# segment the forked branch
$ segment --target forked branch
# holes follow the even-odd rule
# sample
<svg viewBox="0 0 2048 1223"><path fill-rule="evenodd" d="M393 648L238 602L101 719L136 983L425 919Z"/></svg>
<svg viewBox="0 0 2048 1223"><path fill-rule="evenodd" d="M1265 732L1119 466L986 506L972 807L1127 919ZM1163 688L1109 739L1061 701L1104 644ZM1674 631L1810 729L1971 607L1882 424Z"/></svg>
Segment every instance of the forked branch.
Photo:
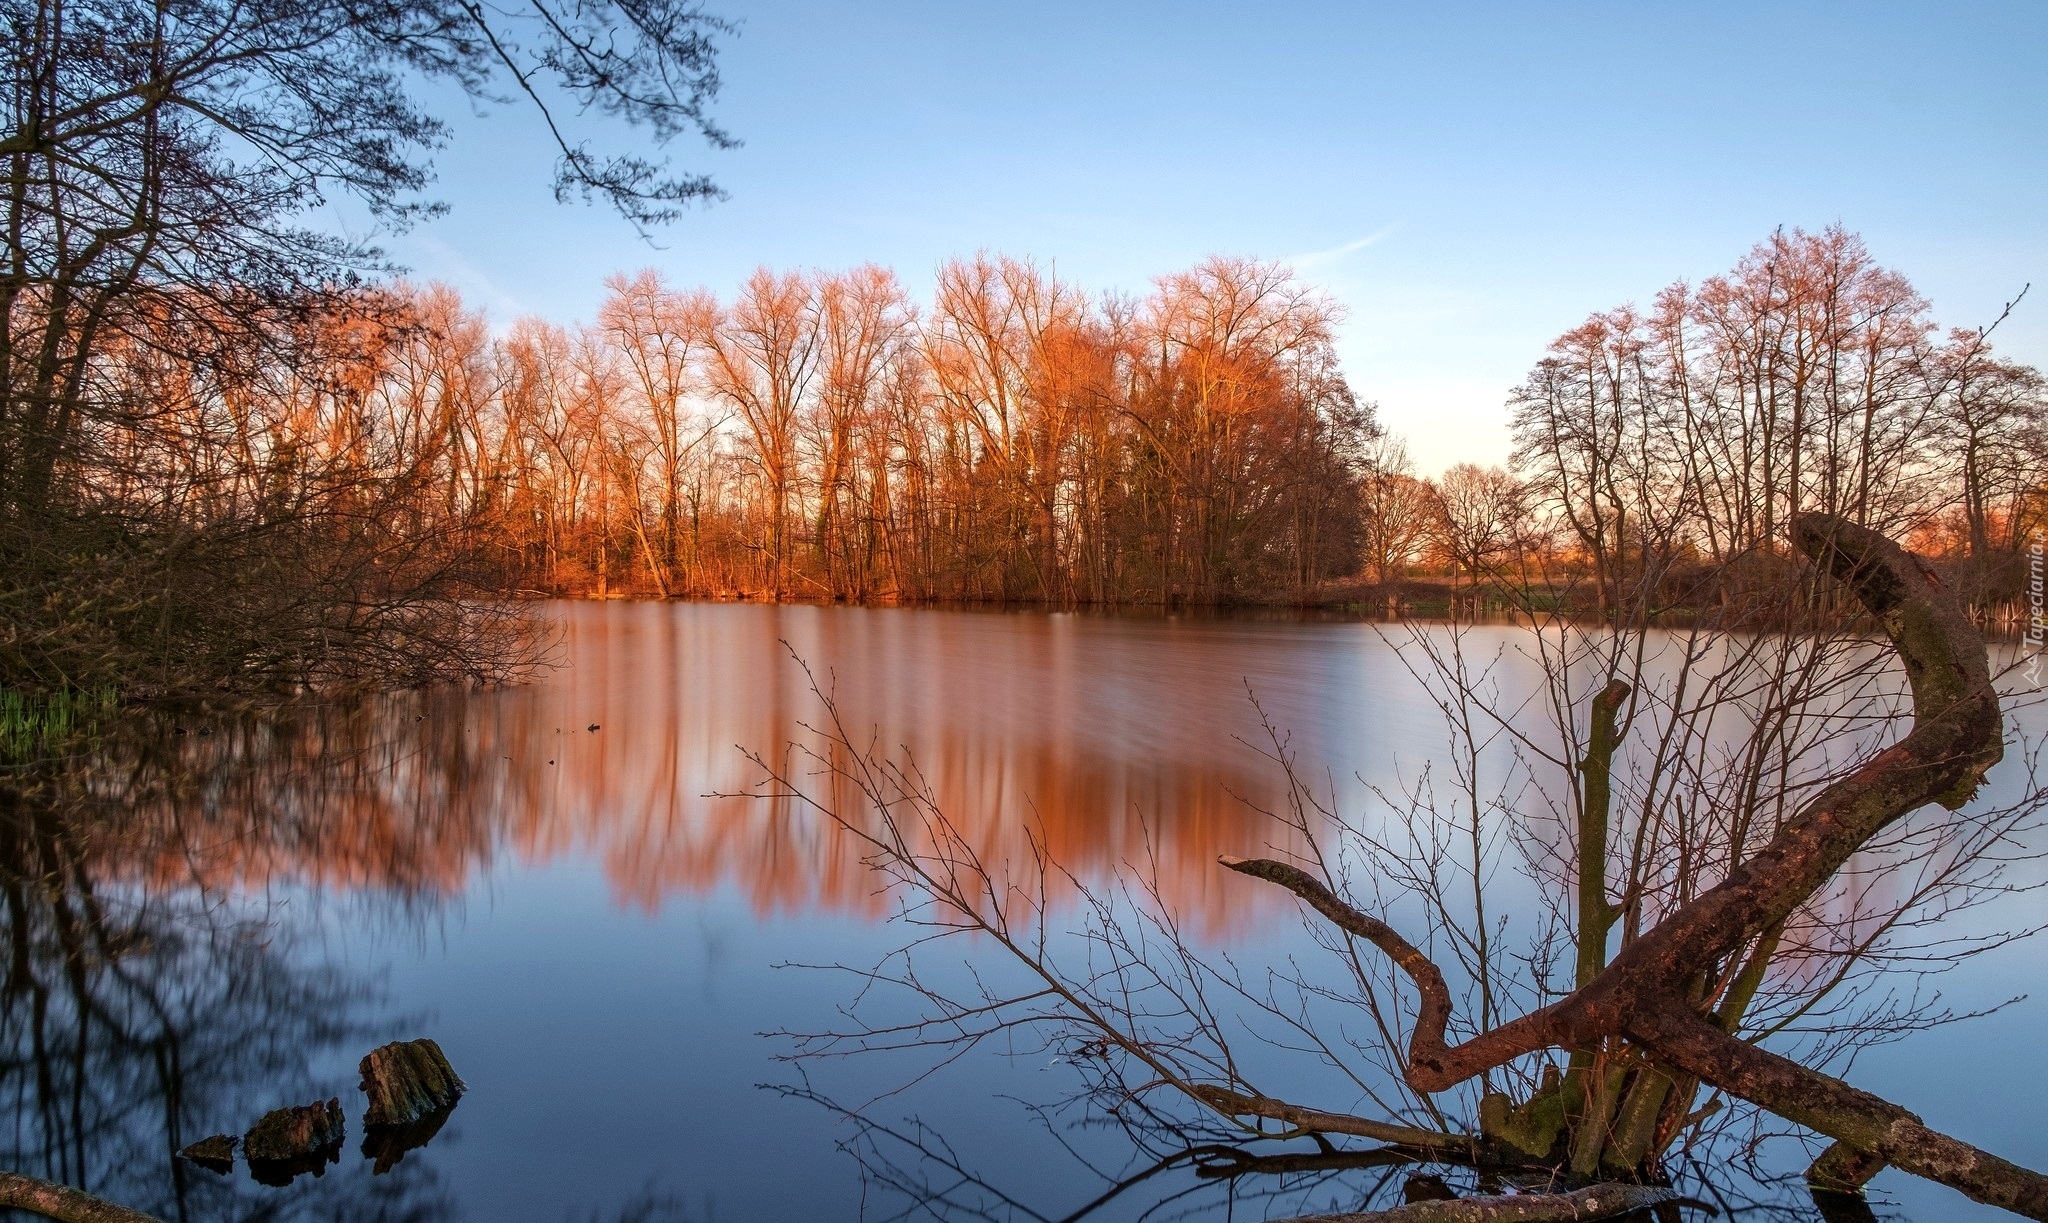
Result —
<svg viewBox="0 0 2048 1223"><path fill-rule="evenodd" d="M1616 1036L1631 1039L1656 1061L1868 1154L1935 1181L2031 1218L2048 1220L2048 1179L1932 1130L1907 1110L1727 1034L1698 1014L1687 987L1808 902L1871 837L1930 802L1958 809L1975 791L2004 750L2001 715L1982 636L1929 565L1887 538L1836 517L1806 513L1793 521L1792 540L1852 593L1881 626L1906 669L1913 701L1913 725L1906 735L1812 797L1724 878L1625 946L1608 965L1561 1000L1452 1047L1444 1041L1450 1003L1442 972L1398 932L1347 904L1312 876L1281 862L1221 858L1227 868L1286 887L1336 925L1387 954L1415 984L1421 999L1406 1068L1407 1082L1418 1091L1436 1093L1540 1048L1587 1049ZM1505 1208L1512 1199L1497 1199L1474 1209ZM1469 1218L1515 1218L1520 1215L1477 1213Z"/></svg>

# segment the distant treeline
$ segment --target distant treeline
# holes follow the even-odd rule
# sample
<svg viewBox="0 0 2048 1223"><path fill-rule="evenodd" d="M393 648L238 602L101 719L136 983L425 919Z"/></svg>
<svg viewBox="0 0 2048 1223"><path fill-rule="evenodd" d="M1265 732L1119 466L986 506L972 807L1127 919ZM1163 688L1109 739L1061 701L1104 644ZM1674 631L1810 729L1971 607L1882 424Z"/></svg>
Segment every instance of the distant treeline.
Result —
<svg viewBox="0 0 2048 1223"><path fill-rule="evenodd" d="M305 338L290 363L190 361L170 342L109 354L107 376L156 409L147 429L107 441L134 449L113 466L152 488L189 488L204 505L258 508L303 485L358 481L413 531L462 538L489 586L554 594L743 595L790 598L1205 602L1308 587L1354 568L1358 481L1375 424L1340 376L1331 346L1338 308L1275 265L1217 258L1162 280L1146 299L1092 298L1025 261L979 257L942 267L931 306L915 308L891 272L871 266L840 274L756 272L729 302L668 286L654 272L612 279L596 323L572 329L524 318L499 338L447 288L398 286L357 298Z"/></svg>
<svg viewBox="0 0 2048 1223"><path fill-rule="evenodd" d="M325 620L297 624L295 641L341 639L361 623L416 639L391 657L433 656L433 640L482 650L494 629L436 619L424 609L450 592L870 600L993 600L1077 604L1321 600L1423 577L1450 581L1472 605L1506 596L1613 609L1699 601L1729 572L1768 571L1794 509L1827 509L1963 563L1979 605L2014 602L2048 473L2042 376L1995 355L1985 330L1938 330L1923 298L1843 230L1773 235L1726 274L1600 315L1565 333L1508 399L1516 447L1510 468L1463 464L1425 480L1344 380L1332 349L1340 308L1278 265L1219 257L1158 280L1145 298L1087 294L1030 262L986 255L942 266L931 302L914 305L891 271L757 272L728 300L645 273L613 277L595 322L573 328L522 318L501 334L441 285L337 289L288 308L163 295L96 340L58 419L37 423L1 467L22 596L46 602L12 638L66 641L64 624L105 624L110 643L236 593L240 628L190 675L262 652L268 627L317 604ZM182 596L147 600L150 624L127 624L124 548ZM92 674L90 648L44 673ZM207 628L163 656L216 648ZM27 647L2 661L15 673L41 665ZM358 648L348 667L381 666Z"/></svg>
<svg viewBox="0 0 2048 1223"><path fill-rule="evenodd" d="M1662 290L1647 310L1628 305L1596 315L1560 336L1508 399L1515 447L1510 468L1454 467L1436 481L1418 481L1399 459L1369 465L1362 480L1368 577L1385 583L1423 569L1476 576L1497 597L1652 615L1658 609L1720 604L1734 592L1767 588L1781 571L1793 512L1820 510L1881 530L1944 562L1978 608L2013 610L2022 596L2026 554L2048 524L2048 396L2039 370L1995 356L1990 328L1940 330L1908 280L1877 265L1860 239L1837 227L1819 233L1779 232L1754 248L1729 273Z"/></svg>

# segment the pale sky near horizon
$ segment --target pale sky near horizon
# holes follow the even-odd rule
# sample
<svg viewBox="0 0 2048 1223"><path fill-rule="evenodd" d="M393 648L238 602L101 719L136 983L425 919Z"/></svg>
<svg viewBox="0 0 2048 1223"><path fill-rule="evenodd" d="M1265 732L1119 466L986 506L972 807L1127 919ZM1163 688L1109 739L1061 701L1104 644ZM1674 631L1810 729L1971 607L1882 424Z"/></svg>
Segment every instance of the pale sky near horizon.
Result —
<svg viewBox="0 0 2048 1223"><path fill-rule="evenodd" d="M727 297L753 268L891 266L921 300L940 261L983 249L1036 258L1089 290L1143 293L1151 280L1216 252L1285 260L1348 307L1339 345L1348 378L1431 474L1456 461L1500 462L1507 450L1503 400L1555 336L1590 314L1725 270L1775 227L1845 225L1930 298L1942 326L1986 324L2030 281L2037 287L1998 334L2004 354L2048 367L2048 3L1334 4L827 3L822 0L706 0L706 9L742 23L720 54L725 86L713 113L745 146L724 152L679 142L677 162L714 174L731 198L688 214L646 243L609 211L551 200L552 154L534 117L510 108L476 119L462 104L434 191L451 213L386 244L417 280L445 280L502 326L521 313L568 323L593 317L607 274L649 266Z"/></svg>

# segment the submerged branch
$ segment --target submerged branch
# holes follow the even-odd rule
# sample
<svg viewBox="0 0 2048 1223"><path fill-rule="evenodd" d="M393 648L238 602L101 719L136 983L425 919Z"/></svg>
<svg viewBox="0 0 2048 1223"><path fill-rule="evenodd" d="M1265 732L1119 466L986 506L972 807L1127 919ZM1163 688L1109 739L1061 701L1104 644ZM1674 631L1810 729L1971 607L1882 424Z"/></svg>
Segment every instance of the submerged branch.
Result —
<svg viewBox="0 0 2048 1223"><path fill-rule="evenodd" d="M1665 1062L1734 1095L1903 1170L1953 1187L1974 1199L2037 1220L2048 1220L2048 1176L2019 1166L1924 1125L1920 1118L1902 1107L1731 1035L1681 1005L1667 1004L1632 1015L1626 1031Z"/></svg>
<svg viewBox="0 0 2048 1223"><path fill-rule="evenodd" d="M1469 1135L1430 1130L1297 1106L1272 1098L1245 1094L1208 1084L1195 1084L1189 1090L1197 1099L1227 1116L1238 1117L1251 1116L1283 1121L1307 1133L1348 1134L1407 1147L1435 1150L1446 1148L1473 1149L1476 1141Z"/></svg>
<svg viewBox="0 0 2048 1223"><path fill-rule="evenodd" d="M1675 1190L1662 1187L1612 1184L1601 1184L1567 1193L1536 1193L1477 1197L1450 1201L1417 1202L1378 1211L1302 1216L1286 1223L1570 1223L1607 1219L1679 1199Z"/></svg>

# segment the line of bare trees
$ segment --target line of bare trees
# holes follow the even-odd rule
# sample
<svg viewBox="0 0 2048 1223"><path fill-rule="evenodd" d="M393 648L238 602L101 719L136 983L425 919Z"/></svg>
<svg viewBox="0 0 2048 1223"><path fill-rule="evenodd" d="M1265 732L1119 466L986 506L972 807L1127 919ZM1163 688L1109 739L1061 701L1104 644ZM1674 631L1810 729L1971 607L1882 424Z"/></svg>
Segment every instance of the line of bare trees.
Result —
<svg viewBox="0 0 2048 1223"><path fill-rule="evenodd" d="M930 309L917 309L891 272L871 265L836 274L756 272L729 301L667 285L655 272L613 277L595 324L573 328L522 318L500 339L447 288L398 286L330 322L321 359L282 376L218 386L205 369L184 368L178 391L153 390L157 403L186 402L218 419L207 444L174 461L233 463L242 497L293 486L316 467L406 472L408 530L457 529L503 587L561 594L746 595L785 598L1211 602L1257 592L1301 590L1354 568L1358 471L1376 425L1339 375L1332 347L1338 307L1276 265L1217 258L1161 280L1146 299L1092 298L1029 262L983 256L943 266Z"/></svg>
<svg viewBox="0 0 2048 1223"><path fill-rule="evenodd" d="M557 146L556 192L607 204L643 228L721 193L709 177L673 166L661 150L684 137L731 145L707 111L718 90L717 46L733 27L687 0L489 5L450 0L378 5L322 0L28 0L0 5L0 511L0 684L32 692L103 688L143 696L505 676L529 656L517 632L458 599L479 577L423 499L438 461L415 420L376 419L364 362L390 328L361 291L389 269L374 241L437 207L422 194L448 130L436 103L520 104L538 110ZM576 111L622 120L631 145L583 139ZM352 237L311 216L332 205L351 217Z"/></svg>
<svg viewBox="0 0 2048 1223"><path fill-rule="evenodd" d="M1941 329L1908 279L1877 264L1859 237L1832 226L1819 233L1778 232L1752 249L1726 274L1667 287L1646 311L1630 305L1599 313L1560 336L1508 399L1515 449L1509 467L1455 466L1433 481L1419 477L1398 438L1379 439L1362 482L1362 577L1384 585L1413 573L1487 579L1513 586L1584 584L1589 601L1610 612L1626 602L1617 588L1652 572L1694 580L1663 591L1667 603L1718 597L1783 567L1785 525L1796 512L1819 511L1901 538L1948 563L1967 600L1980 608L2014 604L2021 592L2027 532L2048 517L2048 384L2036 368L1999 357L1986 329Z"/></svg>
<svg viewBox="0 0 2048 1223"><path fill-rule="evenodd" d="M918 306L888 269L755 274L726 301L648 273L613 277L594 324L570 327L524 318L498 335L450 289L402 284L324 294L318 306L266 312L256 302L164 291L94 343L77 417L35 484L68 491L17 502L10 567L49 578L20 584L20 629L0 644L5 671L53 685L99 674L137 632L161 637L165 690L290 654L294 681L384 666L354 647L345 662L308 661L304 641L369 642L369 655L483 658L488 637L426 610L452 592L1169 604L1331 596L1331 584L1449 577L1453 604L1569 598L1581 609L1695 605L1773 580L1792 512L1829 512L1947 559L1976 608L2017 607L2028 533L2048 510L2048 386L2034 368L2000 358L1984 331L1938 330L1923 298L1844 230L1774 234L1725 274L1593 317L1560 337L1509 400L1516 448L1509 468L1464 463L1426 480L1346 383L1333 352L1338 306L1278 265L1220 257L1158 280L1145 298L1088 294L1031 262L984 255L943 265L929 305ZM163 526L144 554L163 585L265 571L322 571L325 587L358 591L310 627L273 596L294 586L282 577L233 585L236 631L178 634L161 597L133 598L137 557L75 538L112 522ZM1618 592L1652 574L1664 585L1645 603Z"/></svg>

